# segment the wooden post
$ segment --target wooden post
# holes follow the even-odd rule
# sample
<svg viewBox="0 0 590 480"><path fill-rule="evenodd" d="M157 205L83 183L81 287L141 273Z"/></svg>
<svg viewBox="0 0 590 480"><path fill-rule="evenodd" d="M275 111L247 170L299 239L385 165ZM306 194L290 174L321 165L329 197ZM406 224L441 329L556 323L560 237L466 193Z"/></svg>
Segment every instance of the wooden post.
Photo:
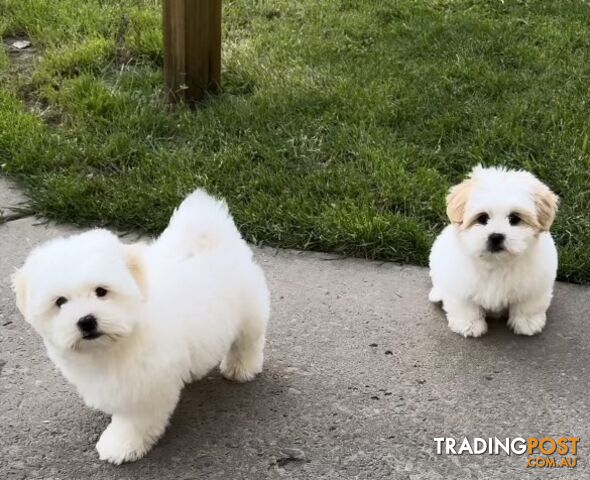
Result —
<svg viewBox="0 0 590 480"><path fill-rule="evenodd" d="M185 101L194 102L200 100L206 91L219 92L221 81L221 17L222 7L221 0L164 0L164 10L163 14L164 28L164 61L165 79L170 99L174 101Z"/></svg>

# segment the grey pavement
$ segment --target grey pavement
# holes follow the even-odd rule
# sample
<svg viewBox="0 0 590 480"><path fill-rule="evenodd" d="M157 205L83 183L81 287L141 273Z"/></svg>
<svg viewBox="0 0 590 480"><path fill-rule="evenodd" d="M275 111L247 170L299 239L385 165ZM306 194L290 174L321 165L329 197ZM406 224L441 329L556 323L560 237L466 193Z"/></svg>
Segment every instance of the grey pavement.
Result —
<svg viewBox="0 0 590 480"><path fill-rule="evenodd" d="M217 372L186 388L166 434L149 455L138 462L117 467L98 461L94 445L109 418L86 407L46 357L42 343L17 313L7 276L21 264L31 247L73 229L51 225L35 225L36 219L27 218L0 225L0 478L5 479L345 479L465 479L590 478L588 443L590 428L587 379L590 356L590 289L559 283L546 330L539 337L525 338L513 335L502 320L491 323L489 334L478 340L466 340L448 331L442 311L427 301L429 281L426 269L337 257L333 255L257 249L256 254L267 275L272 292L273 307L264 372L251 384L234 384L223 380ZM440 456L435 453L434 437L526 437L530 436L581 436L577 469L526 469L526 456ZM19 200L19 194L0 178L0 208Z"/></svg>

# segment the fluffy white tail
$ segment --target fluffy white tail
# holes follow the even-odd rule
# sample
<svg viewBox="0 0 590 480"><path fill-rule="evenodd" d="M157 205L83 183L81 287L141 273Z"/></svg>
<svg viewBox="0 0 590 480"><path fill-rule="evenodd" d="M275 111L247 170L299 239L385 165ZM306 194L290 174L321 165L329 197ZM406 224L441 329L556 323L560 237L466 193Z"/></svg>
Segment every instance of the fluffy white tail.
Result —
<svg viewBox="0 0 590 480"><path fill-rule="evenodd" d="M187 197L175 211L168 226L158 239L158 246L177 256L190 256L215 249L231 243L243 243L241 236L232 218L224 201L213 198L203 190L198 189Z"/></svg>

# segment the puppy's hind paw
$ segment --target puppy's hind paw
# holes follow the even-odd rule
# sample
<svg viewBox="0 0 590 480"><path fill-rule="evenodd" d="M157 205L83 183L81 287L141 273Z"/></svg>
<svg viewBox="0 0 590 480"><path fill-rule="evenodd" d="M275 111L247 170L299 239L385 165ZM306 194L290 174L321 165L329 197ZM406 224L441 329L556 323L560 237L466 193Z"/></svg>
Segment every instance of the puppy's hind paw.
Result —
<svg viewBox="0 0 590 480"><path fill-rule="evenodd" d="M247 341L243 338L234 344L220 364L220 369L221 373L226 379L239 382L247 382L253 380L257 374L262 371L263 363L263 356L264 337L263 335L252 341Z"/></svg>
<svg viewBox="0 0 590 480"><path fill-rule="evenodd" d="M254 379L258 373L260 373L261 369L252 370L248 368L242 363L238 361L236 361L229 364L222 363L220 367L221 374L227 379L232 381L241 382L248 382Z"/></svg>
<svg viewBox="0 0 590 480"><path fill-rule="evenodd" d="M262 371L263 359L262 351L256 352L237 352L233 351L228 353L228 354L221 363L220 368L221 373L226 379L239 382L247 382L253 380L257 374Z"/></svg>
<svg viewBox="0 0 590 480"><path fill-rule="evenodd" d="M508 321L508 325L515 333L519 335L532 336L540 333L543 329L546 323L546 313L538 314L529 316L521 315L511 316Z"/></svg>

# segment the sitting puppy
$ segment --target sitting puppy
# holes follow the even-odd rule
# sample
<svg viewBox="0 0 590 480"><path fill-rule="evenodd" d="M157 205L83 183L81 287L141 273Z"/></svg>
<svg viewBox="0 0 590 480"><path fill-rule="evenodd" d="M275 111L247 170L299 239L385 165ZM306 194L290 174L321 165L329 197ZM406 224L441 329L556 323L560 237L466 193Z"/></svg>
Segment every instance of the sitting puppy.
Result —
<svg viewBox="0 0 590 480"><path fill-rule="evenodd" d="M551 302L558 261L556 249L549 231L557 211L558 197L532 174L524 171L513 171L502 168L484 168L477 166L465 181L451 189L447 199L447 213L452 223L444 229L434 243L430 256L430 274L433 286L428 299L433 302L442 302L451 330L466 337L479 337L488 331L484 313L499 313L509 309L508 325L519 335L533 335L542 331L546 322L546 312Z"/></svg>
<svg viewBox="0 0 590 480"><path fill-rule="evenodd" d="M185 383L201 378L218 365L226 379L249 382L262 370L265 333L270 307L269 293L262 270L254 263L251 250L241 237L224 203L215 200L202 191L196 191L181 204L163 234L151 244L123 245L115 235L103 229L51 241L34 250L13 279L18 308L43 339L49 356L68 380L76 386L87 405L112 415L111 423L102 434L96 446L100 459L117 464L138 459L145 455L164 432Z"/></svg>

